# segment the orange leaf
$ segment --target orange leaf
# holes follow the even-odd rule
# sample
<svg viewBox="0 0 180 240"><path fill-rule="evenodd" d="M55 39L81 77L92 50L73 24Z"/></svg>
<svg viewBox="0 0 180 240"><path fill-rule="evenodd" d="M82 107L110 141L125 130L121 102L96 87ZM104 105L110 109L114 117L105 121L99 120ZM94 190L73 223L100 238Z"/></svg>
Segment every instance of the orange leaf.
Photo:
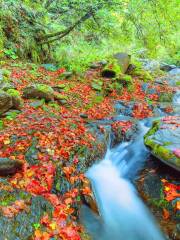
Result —
<svg viewBox="0 0 180 240"><path fill-rule="evenodd" d="M168 218L169 220L170 215L169 211L167 209L163 208L163 219L167 220Z"/></svg>

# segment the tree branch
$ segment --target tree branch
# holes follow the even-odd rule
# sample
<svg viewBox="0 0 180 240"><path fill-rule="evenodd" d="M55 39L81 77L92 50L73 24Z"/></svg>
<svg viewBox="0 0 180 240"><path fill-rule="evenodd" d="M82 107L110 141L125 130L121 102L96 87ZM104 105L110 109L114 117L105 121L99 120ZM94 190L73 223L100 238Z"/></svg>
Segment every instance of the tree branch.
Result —
<svg viewBox="0 0 180 240"><path fill-rule="evenodd" d="M55 32L57 33L48 34L42 38L39 40L41 40L40 42L41 46L42 44L46 44L51 43L57 40L61 39L67 35L72 31L76 28L75 27L79 25L88 19L93 15L93 12L91 11L89 11L71 26L65 30L63 31ZM48 40L49 38L54 38L49 40ZM46 41L43 41L44 40Z"/></svg>

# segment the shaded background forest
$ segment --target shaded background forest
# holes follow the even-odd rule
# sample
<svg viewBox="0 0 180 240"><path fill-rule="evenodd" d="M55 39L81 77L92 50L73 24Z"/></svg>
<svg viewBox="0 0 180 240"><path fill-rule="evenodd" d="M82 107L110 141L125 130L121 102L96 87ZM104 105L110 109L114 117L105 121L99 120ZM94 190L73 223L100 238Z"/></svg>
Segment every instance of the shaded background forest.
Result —
<svg viewBox="0 0 180 240"><path fill-rule="evenodd" d="M34 1L28 0L0 0L0 49L4 50L2 54L6 54L6 56L13 59L18 58L29 59L35 62L55 62L68 69L80 72L84 70L92 61L102 59L108 56L115 51L123 50L140 57L156 58L170 63L179 64L180 52L180 34L179 27L180 23L179 0L173 0L91 0L93 1L85 0L38 0Z"/></svg>

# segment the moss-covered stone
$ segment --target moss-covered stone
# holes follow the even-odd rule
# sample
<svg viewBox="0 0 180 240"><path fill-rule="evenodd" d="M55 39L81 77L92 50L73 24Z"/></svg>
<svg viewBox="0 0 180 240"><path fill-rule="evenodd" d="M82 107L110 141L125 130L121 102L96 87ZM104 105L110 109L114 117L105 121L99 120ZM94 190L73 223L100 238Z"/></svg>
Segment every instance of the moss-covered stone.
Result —
<svg viewBox="0 0 180 240"><path fill-rule="evenodd" d="M7 92L12 98L13 106L14 109L20 110L22 108L23 104L23 100L21 98L19 91L14 89L8 89Z"/></svg>
<svg viewBox="0 0 180 240"><path fill-rule="evenodd" d="M12 89L8 89L7 92L9 94L12 96L16 97L20 97L20 94L18 90Z"/></svg>
<svg viewBox="0 0 180 240"><path fill-rule="evenodd" d="M23 93L23 97L25 98L32 99L30 98L46 99L44 100L48 101L54 100L54 92L53 88L50 87L50 86L43 84L34 84L34 85L26 87L25 89L24 87Z"/></svg>
<svg viewBox="0 0 180 240"><path fill-rule="evenodd" d="M6 206L10 206L17 200L24 200L27 205L27 210L23 210L18 213L12 218L5 217L1 211L0 209L0 238L4 240L5 239L12 240L19 239L27 240L31 239L33 234L35 230L35 226L38 224L41 228L40 220L43 215L47 213L50 217L52 214L53 208L51 204L41 196L35 196L37 197L32 196L28 193L21 191L16 190L11 192L5 191L0 191L0 199L1 205Z"/></svg>
<svg viewBox="0 0 180 240"><path fill-rule="evenodd" d="M159 101L162 102L172 102L173 98L173 93L169 93L165 92L167 93L161 93L159 97Z"/></svg>
<svg viewBox="0 0 180 240"><path fill-rule="evenodd" d="M162 120L156 121L154 122L152 127L144 137L144 142L146 146L150 149L152 154L168 165L169 165L178 170L180 170L180 157L175 153L180 143L180 139L179 135L180 133L180 129L178 126L179 119L178 117L174 119L172 123L171 121L167 123ZM176 126L176 122L177 120L177 124ZM170 139L171 141L168 140Z"/></svg>
<svg viewBox="0 0 180 240"><path fill-rule="evenodd" d="M109 78L114 78L120 74L122 73L122 67L118 62L118 60L114 58L112 58L108 61L110 62L106 65L101 74L103 78L104 77Z"/></svg>
<svg viewBox="0 0 180 240"><path fill-rule="evenodd" d="M10 95L2 90L0 90L0 115L6 112L11 108L12 108L13 105L12 98Z"/></svg>
<svg viewBox="0 0 180 240"><path fill-rule="evenodd" d="M8 158L0 158L0 176L5 176L16 173L17 171L21 169L23 164L21 164L23 163L17 160L12 160Z"/></svg>
<svg viewBox="0 0 180 240"><path fill-rule="evenodd" d="M134 69L130 74L133 76L136 76L145 82L152 81L153 80L153 76L147 71L143 70L145 69L139 68Z"/></svg>

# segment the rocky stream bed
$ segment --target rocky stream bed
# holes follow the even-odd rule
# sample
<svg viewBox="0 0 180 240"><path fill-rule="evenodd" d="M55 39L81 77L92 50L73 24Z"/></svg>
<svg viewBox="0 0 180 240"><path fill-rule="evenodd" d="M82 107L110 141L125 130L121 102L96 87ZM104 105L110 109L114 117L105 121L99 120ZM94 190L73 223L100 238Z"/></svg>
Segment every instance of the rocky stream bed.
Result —
<svg viewBox="0 0 180 240"><path fill-rule="evenodd" d="M89 181L84 174L94 163L98 162L104 158L108 146L115 147L123 141L130 141L138 136L139 120L147 118L157 120L145 138L145 143L152 153L148 158L140 172L133 181L142 197L158 220L168 239L176 240L180 239L179 212L179 181L178 177L180 156L179 117L179 69L174 69L168 73L156 72L155 80L152 72L140 68L130 63L130 56L124 53L115 55L118 61L111 63L104 61L93 64L83 79L66 72L62 69L51 71L46 69L49 65L39 66L10 62L4 62L0 74L0 176L0 235L2 240L24 240L28 239L41 240L69 239L73 240L86 239L91 239L79 222L79 212L83 203L89 206L97 213L97 208ZM177 98L173 97L176 92Z"/></svg>

